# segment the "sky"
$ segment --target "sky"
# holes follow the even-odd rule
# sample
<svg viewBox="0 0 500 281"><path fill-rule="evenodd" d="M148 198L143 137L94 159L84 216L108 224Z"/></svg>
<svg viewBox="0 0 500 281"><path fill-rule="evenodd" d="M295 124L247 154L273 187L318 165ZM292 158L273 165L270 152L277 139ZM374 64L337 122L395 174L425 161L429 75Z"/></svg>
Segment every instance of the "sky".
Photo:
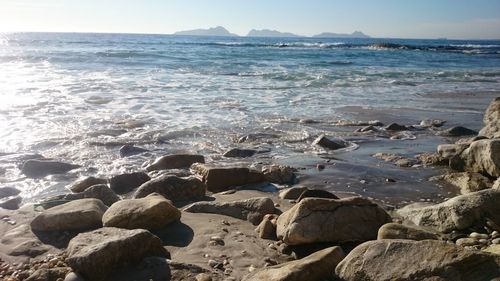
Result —
<svg viewBox="0 0 500 281"><path fill-rule="evenodd" d="M358 30L373 37L414 38L483 39L500 39L500 0L0 0L0 32L28 31L146 33L167 34L182 30L223 26L233 33L244 35L251 29L272 29L308 36L324 32L349 33Z"/></svg>

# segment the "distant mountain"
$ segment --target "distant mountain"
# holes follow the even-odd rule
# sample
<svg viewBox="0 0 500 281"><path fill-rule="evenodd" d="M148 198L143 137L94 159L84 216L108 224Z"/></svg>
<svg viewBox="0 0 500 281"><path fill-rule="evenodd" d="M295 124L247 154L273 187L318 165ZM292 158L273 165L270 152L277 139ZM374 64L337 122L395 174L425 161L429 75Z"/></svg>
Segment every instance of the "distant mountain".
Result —
<svg viewBox="0 0 500 281"><path fill-rule="evenodd" d="M247 36L252 37L299 37L301 36L292 33L284 32L280 32L276 30L272 30L266 29L258 30L252 29L247 35Z"/></svg>
<svg viewBox="0 0 500 281"><path fill-rule="evenodd" d="M203 36L239 36L236 34L230 33L228 30L221 26L205 29L199 29L183 31L175 32L174 35L182 35Z"/></svg>
<svg viewBox="0 0 500 281"><path fill-rule="evenodd" d="M371 37L367 35L362 32L358 31L356 31L351 34L334 33L326 32L316 35L312 36L314 37L323 38L369 38Z"/></svg>

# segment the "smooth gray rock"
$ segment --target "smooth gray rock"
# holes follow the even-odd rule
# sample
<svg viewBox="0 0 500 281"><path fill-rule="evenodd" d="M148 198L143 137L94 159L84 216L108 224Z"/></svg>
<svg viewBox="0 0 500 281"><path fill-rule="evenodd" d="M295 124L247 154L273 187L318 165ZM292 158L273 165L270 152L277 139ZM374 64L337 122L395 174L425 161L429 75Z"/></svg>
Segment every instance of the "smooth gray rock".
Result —
<svg viewBox="0 0 500 281"><path fill-rule="evenodd" d="M396 223L387 223L382 226L378 231L377 240L386 239L396 239L419 240L427 240L429 239L434 240L438 240L441 238L439 234L432 232L416 226L412 226L404 225Z"/></svg>
<svg viewBox="0 0 500 281"><path fill-rule="evenodd" d="M333 150L344 148L348 146L347 142L341 139L332 139L324 135L320 135L319 137L314 140L312 144L315 145L321 146L321 147Z"/></svg>
<svg viewBox="0 0 500 281"><path fill-rule="evenodd" d="M197 163L205 163L204 156L200 155L182 154L173 154L171 155L166 155L156 159L152 164L146 167L146 171L162 170L169 169L174 169L189 168L192 164Z"/></svg>
<svg viewBox="0 0 500 281"><path fill-rule="evenodd" d="M257 150L251 149L244 149L238 148L234 148L227 151L223 154L224 157L235 158L245 158L250 157L256 154L257 152Z"/></svg>
<svg viewBox="0 0 500 281"><path fill-rule="evenodd" d="M246 185L249 184L262 183L266 180L263 173L255 170L252 170L246 167L217 166L204 164L195 164L190 167L197 174L202 177L202 181L206 184L208 190L214 192L219 192L228 190L230 187Z"/></svg>
<svg viewBox="0 0 500 281"><path fill-rule="evenodd" d="M94 185L102 184L106 184L108 183L107 179L92 177L94 176L91 176L84 178L77 181L72 184L69 188L72 192L77 193L83 192L86 189Z"/></svg>
<svg viewBox="0 0 500 281"><path fill-rule="evenodd" d="M139 154L146 152L148 152L148 150L143 148L132 146L134 145L125 145L121 147L120 147L119 151L120 157L127 157Z"/></svg>
<svg viewBox="0 0 500 281"><path fill-rule="evenodd" d="M180 177L169 175L165 175L153 179L141 185L134 194L134 198L142 198L152 193L158 193L170 200L174 201L190 201L205 196L206 189L206 185L197 178L193 177L180 178Z"/></svg>
<svg viewBox="0 0 500 281"><path fill-rule="evenodd" d="M140 186L151 179L146 173L140 172L135 172L131 173L127 173L114 176L110 179L110 188L118 194L124 194L129 192Z"/></svg>
<svg viewBox="0 0 500 281"><path fill-rule="evenodd" d="M25 161L21 169L22 173L31 178L46 177L44 176L55 174L62 174L74 169L81 167L77 165L62 162L51 160L40 160L32 159Z"/></svg>
<svg viewBox="0 0 500 281"><path fill-rule="evenodd" d="M71 194L68 194L64 196L63 200L74 200L88 198L93 198L101 200L106 206L110 206L114 203L120 200L120 197L112 190L108 186L104 184L97 184L99 185L94 185L84 190L83 192Z"/></svg>
<svg viewBox="0 0 500 281"><path fill-rule="evenodd" d="M13 196L15 196L21 193L21 191L15 188L11 187L0 187L0 198L8 197Z"/></svg>
<svg viewBox="0 0 500 281"><path fill-rule="evenodd" d="M10 197L5 197L0 199L0 208L2 208L10 210L17 210L22 202L22 197L18 196L8 196Z"/></svg>

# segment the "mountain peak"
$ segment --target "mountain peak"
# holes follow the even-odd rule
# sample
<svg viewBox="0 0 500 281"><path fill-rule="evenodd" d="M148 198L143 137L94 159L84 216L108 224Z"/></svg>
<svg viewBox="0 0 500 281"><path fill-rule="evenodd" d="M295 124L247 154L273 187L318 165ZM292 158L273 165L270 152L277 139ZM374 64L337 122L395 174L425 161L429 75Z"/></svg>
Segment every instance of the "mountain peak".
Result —
<svg viewBox="0 0 500 281"><path fill-rule="evenodd" d="M198 29L183 31L175 32L174 35L181 35L202 36L239 36L236 34L230 33L227 29L222 26L215 26L217 27L213 27L206 29Z"/></svg>

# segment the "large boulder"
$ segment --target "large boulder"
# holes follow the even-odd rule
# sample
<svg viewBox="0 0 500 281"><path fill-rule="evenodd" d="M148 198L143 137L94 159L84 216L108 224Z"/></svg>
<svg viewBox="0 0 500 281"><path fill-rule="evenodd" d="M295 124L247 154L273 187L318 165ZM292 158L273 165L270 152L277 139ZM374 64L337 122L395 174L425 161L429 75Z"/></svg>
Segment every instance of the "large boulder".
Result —
<svg viewBox="0 0 500 281"><path fill-rule="evenodd" d="M273 266L266 267L251 274L242 280L247 281L260 281L264 280L269 281L314 281L329 280L332 276L332 271L345 256L343 251L340 247L336 246L321 250L301 259Z"/></svg>
<svg viewBox="0 0 500 281"><path fill-rule="evenodd" d="M120 200L120 197L112 190L106 185L102 184L97 184L99 185L94 185L84 190L83 192L70 194L65 195L63 199L66 200L74 200L88 198L93 198L101 200L106 206L110 206L114 203Z"/></svg>
<svg viewBox="0 0 500 281"><path fill-rule="evenodd" d="M378 240L363 243L350 252L343 261L339 263L335 270L340 279L348 281L369 280L388 281L393 280L406 281L421 280L452 281L461 280L488 281L500 277L500 256L473 250L467 250L448 242L432 240L415 241L409 240Z"/></svg>
<svg viewBox="0 0 500 281"><path fill-rule="evenodd" d="M10 210L17 210L22 202L22 197L18 196L10 196L8 197L0 198L0 208L2 208Z"/></svg>
<svg viewBox="0 0 500 281"><path fill-rule="evenodd" d="M131 230L109 227L105 227L93 231L79 234L70 241L67 250L67 256L66 263L76 272L80 274L88 280L108 280L107 276L115 269L140 262L143 258L153 256L164 257L168 257L169 253L163 248L161 240L157 237L146 230L142 229Z"/></svg>
<svg viewBox="0 0 500 281"><path fill-rule="evenodd" d="M238 167L216 166L201 164L193 164L191 167L195 173L199 174L206 185L208 190L214 192L219 192L228 190L230 187L265 182L265 178L263 173L255 170L252 170L246 167Z"/></svg>
<svg viewBox="0 0 500 281"><path fill-rule="evenodd" d="M305 198L295 205L290 209L279 216L277 223L277 237L289 245L296 245L323 242L340 242L363 241L376 239L378 229L384 224L391 221L390 216L381 208L378 205L367 199L359 197L352 197L341 199Z"/></svg>
<svg viewBox="0 0 500 281"><path fill-rule="evenodd" d="M55 174L62 174L74 169L78 168L81 166L72 164L51 160L32 159L25 161L21 169L22 173L31 178L46 177L44 176Z"/></svg>
<svg viewBox="0 0 500 281"><path fill-rule="evenodd" d="M459 188L461 193L461 194L465 194L477 191L486 189L491 188L493 184L491 180L481 174L472 172L462 172L458 173L453 173L444 175L443 178L445 181Z"/></svg>
<svg viewBox="0 0 500 281"><path fill-rule="evenodd" d="M171 175L165 175L153 179L141 185L134 194L134 198L142 198L152 193L157 193L172 201L190 201L205 196L206 188L205 184L195 177L189 177L183 178Z"/></svg>
<svg viewBox="0 0 500 281"><path fill-rule="evenodd" d="M107 179L102 178L98 178L91 176L84 178L77 181L72 184L69 188L72 192L77 193L79 193L94 185L103 184L107 184Z"/></svg>
<svg viewBox="0 0 500 281"><path fill-rule="evenodd" d="M269 198L265 197L258 197L245 200L236 201L224 203L225 202L196 202L185 208L184 211L194 213L211 213L229 216L240 219L247 220L256 225L260 223L265 214L273 214L276 212L273 201Z"/></svg>
<svg viewBox="0 0 500 281"><path fill-rule="evenodd" d="M440 240L440 235L436 233L432 232L416 226L412 226L404 225L396 223L387 223L378 230L378 234L377 238L378 240L385 239L397 239L420 240L429 240L427 239L435 240Z"/></svg>
<svg viewBox="0 0 500 281"><path fill-rule="evenodd" d="M160 228L174 221L179 220L181 216L181 212L175 207L164 197L156 193L153 193L143 198L137 199L126 199L115 203L105 212L102 218L103 225L106 227L116 227L130 229L142 228L145 229L152 230Z"/></svg>
<svg viewBox="0 0 500 281"><path fill-rule="evenodd" d="M397 214L407 221L419 226L429 227L441 232L446 233L456 230L461 230L466 229L478 223L482 223L485 218L492 220L496 224L500 225L500 205L497 203L500 202L500 190L490 189L484 190L454 197L442 203L428 206L417 203L406 206L401 209L397 210Z"/></svg>
<svg viewBox="0 0 500 281"><path fill-rule="evenodd" d="M500 139L485 139L473 142L470 146L461 153L460 156L464 163L464 168L466 171L477 172L495 178L500 177Z"/></svg>
<svg viewBox="0 0 500 281"><path fill-rule="evenodd" d="M55 231L78 230L82 230L96 228L102 226L102 217L107 208L99 199L80 199L57 206L44 211L36 217L34 219L31 223L31 229L38 231Z"/></svg>
<svg viewBox="0 0 500 281"><path fill-rule="evenodd" d="M262 172L264 175L265 179L269 182L280 184L292 184L295 182L296 178L295 171L297 170L293 168L288 166L280 165L272 164L274 165L265 166L262 168Z"/></svg>
<svg viewBox="0 0 500 281"><path fill-rule="evenodd" d="M127 193L140 186L151 179L146 173L142 172L135 172L131 173L127 173L114 176L110 179L110 188L118 194L123 194Z"/></svg>
<svg viewBox="0 0 500 281"><path fill-rule="evenodd" d="M484 136L491 138L500 138L500 96L491 102L486 111L483 118L484 126L478 134Z"/></svg>
<svg viewBox="0 0 500 281"><path fill-rule="evenodd" d="M162 170L169 169L174 169L189 168L192 164L197 163L205 163L204 156L200 155L182 154L173 154L171 155L166 155L156 159L152 164L146 167L146 171Z"/></svg>

